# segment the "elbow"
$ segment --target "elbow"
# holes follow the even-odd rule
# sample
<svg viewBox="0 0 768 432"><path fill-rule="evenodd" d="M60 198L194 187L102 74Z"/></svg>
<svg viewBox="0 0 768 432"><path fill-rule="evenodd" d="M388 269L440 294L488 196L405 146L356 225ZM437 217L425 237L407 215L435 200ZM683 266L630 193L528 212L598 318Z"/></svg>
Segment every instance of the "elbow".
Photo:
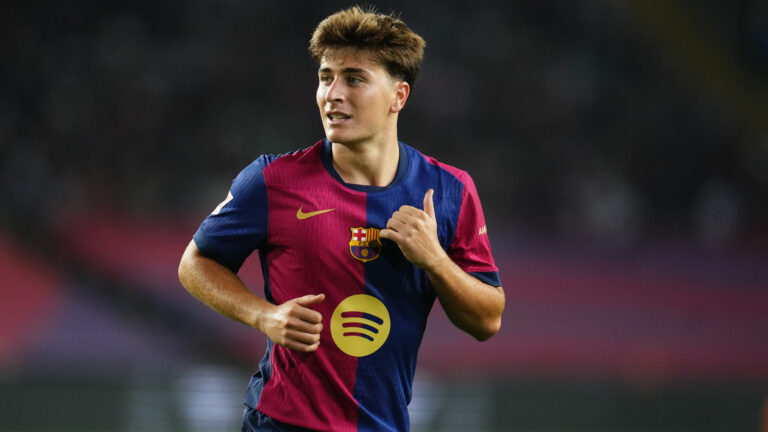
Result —
<svg viewBox="0 0 768 432"><path fill-rule="evenodd" d="M180 260L179 265L177 271L179 280L182 285L183 286L188 289L192 268L192 262L194 259L194 247L193 243L191 243L184 252Z"/></svg>
<svg viewBox="0 0 768 432"><path fill-rule="evenodd" d="M492 319L487 320L484 324L475 330L472 335L477 341L481 342L486 341L492 337L497 334L501 327L501 315Z"/></svg>
<svg viewBox="0 0 768 432"><path fill-rule="evenodd" d="M177 271L178 277L182 285L185 285L185 277L186 271L185 260L183 256L179 264Z"/></svg>
<svg viewBox="0 0 768 432"><path fill-rule="evenodd" d="M179 264L178 269L178 277L180 282L182 286L187 287L188 264L186 261L186 257L182 257Z"/></svg>
<svg viewBox="0 0 768 432"><path fill-rule="evenodd" d="M502 316L505 305L505 296L502 288L498 286L499 299L496 304L496 307L482 320L480 320L480 324L471 335L480 342L486 341L498 333L501 327Z"/></svg>

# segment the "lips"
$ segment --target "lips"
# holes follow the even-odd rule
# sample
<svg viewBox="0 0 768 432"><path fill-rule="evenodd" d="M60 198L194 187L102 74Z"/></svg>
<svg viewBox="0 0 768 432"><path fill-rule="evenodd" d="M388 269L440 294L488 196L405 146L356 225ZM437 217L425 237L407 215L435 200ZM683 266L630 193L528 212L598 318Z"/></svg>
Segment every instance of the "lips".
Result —
<svg viewBox="0 0 768 432"><path fill-rule="evenodd" d="M336 111L326 112L326 117L330 125L340 124L351 118L351 116L345 113Z"/></svg>

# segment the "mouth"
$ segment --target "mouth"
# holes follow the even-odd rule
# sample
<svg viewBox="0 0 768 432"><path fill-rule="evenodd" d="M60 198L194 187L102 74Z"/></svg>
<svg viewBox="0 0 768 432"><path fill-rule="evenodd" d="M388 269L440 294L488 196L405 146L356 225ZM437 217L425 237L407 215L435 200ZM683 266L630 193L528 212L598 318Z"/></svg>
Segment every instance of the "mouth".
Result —
<svg viewBox="0 0 768 432"><path fill-rule="evenodd" d="M330 125L334 125L341 124L350 119L351 117L348 115L343 113L339 113L333 112L335 113L328 113L326 116Z"/></svg>

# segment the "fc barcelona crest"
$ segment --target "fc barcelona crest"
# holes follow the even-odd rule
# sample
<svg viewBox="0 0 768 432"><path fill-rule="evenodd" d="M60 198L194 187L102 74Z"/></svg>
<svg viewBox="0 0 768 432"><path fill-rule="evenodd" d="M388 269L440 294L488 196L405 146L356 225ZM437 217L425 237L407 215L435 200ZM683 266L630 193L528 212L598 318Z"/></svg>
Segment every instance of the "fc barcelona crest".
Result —
<svg viewBox="0 0 768 432"><path fill-rule="evenodd" d="M352 256L357 260L365 262L372 261L380 256L382 245L379 235L380 230L376 228L352 227L351 230L352 236L349 245Z"/></svg>

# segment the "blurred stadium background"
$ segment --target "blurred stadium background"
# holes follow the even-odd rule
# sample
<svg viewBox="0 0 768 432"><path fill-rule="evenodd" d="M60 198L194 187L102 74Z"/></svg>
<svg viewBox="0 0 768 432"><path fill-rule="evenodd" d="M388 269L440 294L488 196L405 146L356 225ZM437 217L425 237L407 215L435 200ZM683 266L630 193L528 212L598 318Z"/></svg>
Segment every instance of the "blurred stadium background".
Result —
<svg viewBox="0 0 768 432"><path fill-rule="evenodd" d="M428 43L423 71L401 121L400 139L473 174L485 207L491 239L508 299L502 331L481 345L452 327L437 305L425 335L411 409L415 431L768 431L768 3L762 0L724 2L670 1L458 1L379 1L381 11L397 11ZM206 310L185 292L176 279L177 260L201 220L224 197L233 176L260 153L281 153L312 144L323 135L314 104L315 68L305 49L315 24L347 2L144 1L3 2L0 13L0 431L237 431L242 393L264 349L264 336ZM251 262L242 275L261 293L258 263Z"/></svg>

